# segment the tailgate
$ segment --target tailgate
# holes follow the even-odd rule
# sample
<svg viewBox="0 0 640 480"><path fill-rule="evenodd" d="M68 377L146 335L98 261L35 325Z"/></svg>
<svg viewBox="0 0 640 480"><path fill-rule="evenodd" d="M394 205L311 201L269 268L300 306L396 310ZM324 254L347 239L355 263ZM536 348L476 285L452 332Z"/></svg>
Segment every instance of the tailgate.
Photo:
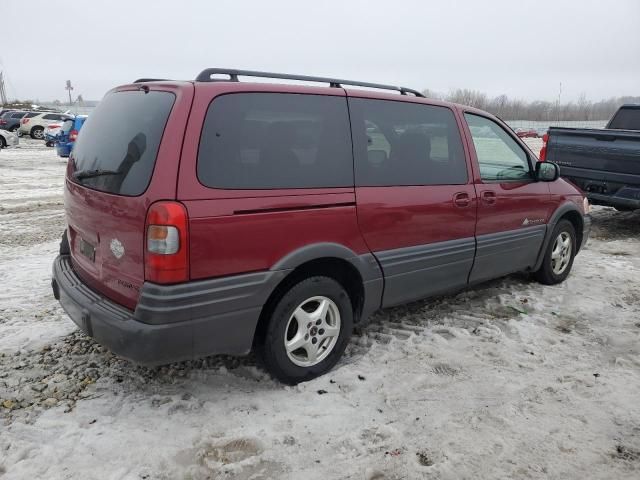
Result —
<svg viewBox="0 0 640 480"><path fill-rule="evenodd" d="M91 287L116 302L133 309L137 302L144 279L145 220L148 208L155 201L175 198L178 167L181 151L182 139L193 95L193 85L188 83L179 85L151 85L143 89L139 86L122 88L108 93L84 124L76 142L68 165L65 193L65 206L73 267L81 278Z"/></svg>
<svg viewBox="0 0 640 480"><path fill-rule="evenodd" d="M547 148L547 159L560 165L563 174L572 175L584 178L592 178L607 181L622 181L625 175L640 175L640 132L631 132L611 130L551 128L549 132L549 140ZM640 179L635 180L640 184Z"/></svg>

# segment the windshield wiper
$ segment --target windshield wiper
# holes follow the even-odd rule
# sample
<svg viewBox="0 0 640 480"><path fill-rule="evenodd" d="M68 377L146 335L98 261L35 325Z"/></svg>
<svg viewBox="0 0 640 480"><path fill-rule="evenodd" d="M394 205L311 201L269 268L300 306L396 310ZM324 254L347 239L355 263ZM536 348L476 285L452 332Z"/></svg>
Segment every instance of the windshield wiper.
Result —
<svg viewBox="0 0 640 480"><path fill-rule="evenodd" d="M95 169L97 170L92 170L76 172L72 175L74 179L79 180L96 177L102 176L115 175L120 175L124 172L109 170Z"/></svg>

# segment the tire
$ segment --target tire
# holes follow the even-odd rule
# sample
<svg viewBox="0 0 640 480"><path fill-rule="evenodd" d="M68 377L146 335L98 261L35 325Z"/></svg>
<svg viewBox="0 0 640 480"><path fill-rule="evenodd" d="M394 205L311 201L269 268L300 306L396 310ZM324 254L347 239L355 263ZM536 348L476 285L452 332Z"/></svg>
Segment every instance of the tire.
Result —
<svg viewBox="0 0 640 480"><path fill-rule="evenodd" d="M6 148L6 139L5 141L4 137L0 136L0 149Z"/></svg>
<svg viewBox="0 0 640 480"><path fill-rule="evenodd" d="M40 127L35 127L31 130L30 135L32 139L40 140L44 138L44 128Z"/></svg>
<svg viewBox="0 0 640 480"><path fill-rule="evenodd" d="M9 129L10 132L15 133L18 131L19 127L18 125L15 126Z"/></svg>
<svg viewBox="0 0 640 480"><path fill-rule="evenodd" d="M541 267L534 274L536 279L541 283L548 285L552 285L560 283L567 278L571 270L577 249L575 229L572 223L567 220L562 220L558 222L551 235L551 239L545 253Z"/></svg>
<svg viewBox="0 0 640 480"><path fill-rule="evenodd" d="M342 285L332 278L321 276L314 276L303 280L291 287L272 308L264 336L257 348L258 356L269 373L275 378L283 383L292 385L313 379L331 370L341 357L349 341L353 328L353 313L351 300Z"/></svg>

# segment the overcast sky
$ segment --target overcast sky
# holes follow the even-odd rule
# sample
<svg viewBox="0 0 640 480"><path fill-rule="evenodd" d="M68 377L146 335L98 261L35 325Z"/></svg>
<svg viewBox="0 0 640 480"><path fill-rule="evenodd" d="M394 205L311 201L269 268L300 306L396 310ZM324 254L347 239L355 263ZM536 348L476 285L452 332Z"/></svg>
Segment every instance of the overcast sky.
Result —
<svg viewBox="0 0 640 480"><path fill-rule="evenodd" d="M66 99L65 80L70 79L75 87L74 95L82 94L85 99L100 99L109 88L142 77L193 79L201 69L213 66L339 77L447 92L458 87L481 90L492 96L502 94L527 99L555 100L562 81L562 100L574 100L583 92L592 100L621 95L640 95L640 0L593 1L585 0L382 1L234 0L128 0L57 2L49 0L1 1L2 38L13 40L0 49L0 68L5 71L9 98Z"/></svg>

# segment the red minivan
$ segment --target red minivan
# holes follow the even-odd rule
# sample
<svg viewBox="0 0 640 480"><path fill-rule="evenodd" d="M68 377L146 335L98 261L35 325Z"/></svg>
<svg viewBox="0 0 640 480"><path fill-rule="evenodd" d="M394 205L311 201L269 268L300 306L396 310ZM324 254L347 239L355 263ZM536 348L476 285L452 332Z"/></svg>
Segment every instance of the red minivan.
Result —
<svg viewBox="0 0 640 480"><path fill-rule="evenodd" d="M254 348L270 373L285 383L296 384L331 370L343 353L354 327L379 309L449 292L518 271L530 271L545 285L564 281L589 233L589 204L577 189L561 179L556 164L539 161L504 122L478 109L431 100L411 89L334 79L208 68L194 81L142 80L110 90L83 126L67 167L65 190L67 229L53 267L53 290L68 315L86 333L121 356L142 364L160 364L213 354L245 354ZM238 76L275 78L308 82L302 85L239 82Z"/></svg>

